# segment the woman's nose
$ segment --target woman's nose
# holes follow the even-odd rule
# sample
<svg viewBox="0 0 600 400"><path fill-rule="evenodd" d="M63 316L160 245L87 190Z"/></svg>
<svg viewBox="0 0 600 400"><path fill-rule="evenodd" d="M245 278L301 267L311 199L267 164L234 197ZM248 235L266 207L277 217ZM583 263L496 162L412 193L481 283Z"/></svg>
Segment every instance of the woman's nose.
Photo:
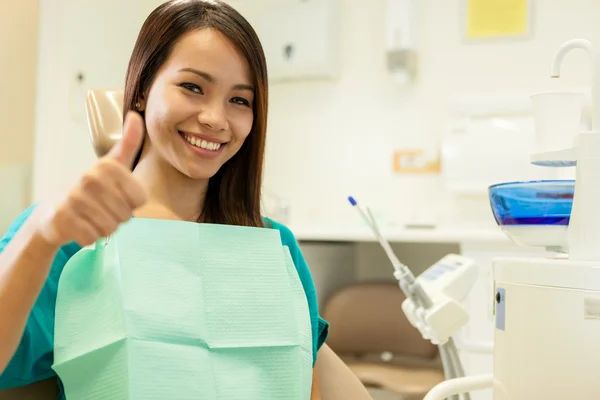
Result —
<svg viewBox="0 0 600 400"><path fill-rule="evenodd" d="M217 101L214 101L210 103L204 104L198 115L198 121L203 125L214 131L220 131L228 129L228 124L226 114L226 109L224 105Z"/></svg>

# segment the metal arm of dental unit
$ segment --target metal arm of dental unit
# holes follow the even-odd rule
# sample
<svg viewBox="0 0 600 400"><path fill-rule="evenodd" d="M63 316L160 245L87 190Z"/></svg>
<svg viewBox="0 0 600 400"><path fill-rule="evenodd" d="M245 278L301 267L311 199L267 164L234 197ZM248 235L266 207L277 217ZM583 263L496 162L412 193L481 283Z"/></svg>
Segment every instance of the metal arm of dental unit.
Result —
<svg viewBox="0 0 600 400"><path fill-rule="evenodd" d="M370 210L366 207L366 212L360 207L354 198L350 197L349 201L356 208L367 225L373 232L384 250L394 268L394 277L399 281L399 286L406 296L402 309L408 320L419 331L423 337L439 347L446 379L450 380L464 377L465 373L453 338L467 323L469 318L467 313L460 303L467 297L476 280L478 271L476 266L472 260L463 256L452 254L446 256L416 278L409 268L399 261L388 242L383 237ZM465 393L460 397L464 400L470 400L470 394ZM451 400L458 400L458 395L450 396Z"/></svg>
<svg viewBox="0 0 600 400"><path fill-rule="evenodd" d="M559 277L565 271L574 271L563 276L593 276L593 271L600 260L600 213L597 208L600 202L600 55L591 42L582 39L574 39L564 43L554 55L551 66L551 78L559 78L562 61L568 52L574 49L583 49L589 56L592 66L592 130L577 134L572 147L559 150L533 154L531 158L532 164L541 166L554 167L576 166L576 177L572 208L567 230L569 260L559 261L540 259L505 260L505 264L510 264L527 267L527 260L532 265L531 270L545 278L543 271L554 271ZM526 375L512 359L508 361L509 351L518 352L518 346L525 342L511 335L510 341L508 331L497 332L496 341L495 361L494 375L483 375L445 381L432 389L424 400L442 400L459 393L494 388L494 398L507 399L520 398L524 392L528 391L524 375L534 378L529 384L538 387L543 380L536 375L541 370L548 376L548 372L544 365L533 363L538 367L531 367ZM579 351L578 365L589 369L597 361L589 352L586 347L571 347ZM596 383L587 374L585 378L578 376L576 392L580 395L586 390L598 392ZM513 313L526 303L528 310L535 309L534 302L527 303L533 297L512 292ZM596 325L589 325L580 324L572 339L576 342L575 335L582 337L593 337L597 330ZM544 349L543 360L565 358L562 348L558 347ZM555 311L559 322L568 320L565 316L568 311L579 310L566 302L560 303L562 308ZM522 326L531 329L544 325L543 321L534 326L535 321L523 321ZM558 297L563 300L577 291L565 289ZM520 331L513 325L513 331L517 331L519 335L535 334L531 332ZM551 290L546 286L540 285L537 294ZM548 297L555 299L560 288L554 287L553 297ZM572 366L575 361L569 358L565 365ZM577 376L577 372L570 368L569 373L573 376ZM552 371L557 376L562 376L560 371ZM581 290L592 295L596 292ZM586 287L582 278L581 286ZM524 303L515 305L518 300ZM573 134L566 131L564 135ZM502 315L509 312L504 310ZM558 340L558 333L554 340ZM511 376L518 373L518 377ZM536 315L530 317L535 319Z"/></svg>

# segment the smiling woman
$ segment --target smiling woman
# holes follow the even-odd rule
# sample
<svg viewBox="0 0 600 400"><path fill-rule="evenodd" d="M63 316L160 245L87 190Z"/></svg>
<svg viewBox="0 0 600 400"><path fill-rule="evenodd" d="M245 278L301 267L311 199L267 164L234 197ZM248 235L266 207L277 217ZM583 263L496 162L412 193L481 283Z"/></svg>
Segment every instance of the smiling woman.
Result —
<svg viewBox="0 0 600 400"><path fill-rule="evenodd" d="M205 0L177 0L164 3L151 13L142 27L130 60L124 91L124 113L126 117L121 141L87 173L60 204L44 204L27 209L13 224L0 244L0 397L11 395L21 399L24 392L2 392L2 389L42 387L48 392L35 398L55 398L58 383L59 399L64 399L63 388L53 369L55 313L58 283L65 265L81 248L115 232L118 227L133 216L144 219L165 219L275 229L289 252L304 293L300 290L301 310L289 310L305 320L306 331L298 332L298 337L309 338L310 356L289 360L289 365L273 363L279 371L289 371L305 391L312 389L312 399L321 398L321 381L325 400L369 398L361 384L324 343L328 333L328 323L319 316L315 288L309 269L292 232L281 224L262 217L260 213L260 196L267 121L267 74L265 57L256 33L242 16L225 3ZM235 366L248 372L249 376L261 375L261 366L244 359L238 351ZM271 276L259 268L252 268L252 280L271 282ZM312 371L314 379L302 369L300 375L294 372L300 364ZM267 331L273 327L261 320L256 323ZM263 293L243 293L250 300ZM49 379L51 389L37 383ZM237 385L234 375L227 384ZM164 274L174 273L165 265Z"/></svg>
<svg viewBox="0 0 600 400"><path fill-rule="evenodd" d="M191 7L187 1L165 3L150 15L143 26L130 60L124 95L124 115L133 109L145 116L148 138L135 163L136 174L155 174L155 160L170 163L180 174L164 176L165 180L190 178L197 181L191 185L204 186L205 198L201 217L204 221L256 226L264 224L260 214L260 192L266 133L268 96L266 60L259 40L254 30L244 18L232 8L220 2L194 2L198 7ZM177 135L186 141L178 141Z"/></svg>

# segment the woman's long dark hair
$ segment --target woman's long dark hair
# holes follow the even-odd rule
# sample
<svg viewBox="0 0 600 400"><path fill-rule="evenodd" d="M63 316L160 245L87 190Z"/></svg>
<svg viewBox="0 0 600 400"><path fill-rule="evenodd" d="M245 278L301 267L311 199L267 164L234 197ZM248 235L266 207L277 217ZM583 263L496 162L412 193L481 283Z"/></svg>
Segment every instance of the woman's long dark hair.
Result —
<svg viewBox="0 0 600 400"><path fill-rule="evenodd" d="M142 27L132 53L127 72L124 92L123 115L132 110L136 110L136 104L148 91L156 76L158 70L167 60L176 42L185 34L194 30L212 28L219 31L235 44L248 61L253 76L255 89L255 98L253 107L254 119L251 132L238 152L210 179L201 218L203 222L248 226L264 226L260 212L260 197L265 146L268 106L268 88L267 71L264 51L256 33L246 19L230 6L220 1L206 0L174 0L162 4L149 15ZM135 162L134 169L141 155L141 150Z"/></svg>

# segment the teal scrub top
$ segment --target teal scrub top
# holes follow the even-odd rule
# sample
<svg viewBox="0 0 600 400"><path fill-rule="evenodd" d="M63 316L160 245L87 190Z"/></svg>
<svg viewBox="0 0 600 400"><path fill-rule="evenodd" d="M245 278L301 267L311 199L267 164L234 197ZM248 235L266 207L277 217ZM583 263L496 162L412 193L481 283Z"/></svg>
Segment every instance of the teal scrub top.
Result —
<svg viewBox="0 0 600 400"><path fill-rule="evenodd" d="M54 322L57 290L59 278L64 266L71 257L82 248L78 244L72 243L61 248L54 259L48 278L43 287L28 319L23 336L16 352L6 369L0 376L0 389L12 388L26 385L56 376L52 368L53 362ZM313 343L313 366L316 359L317 352L325 341L328 331L328 323L319 316L316 293L311 274L293 233L287 227L274 221L265 219L267 227L279 230L283 245L288 246L307 298L311 320ZM16 218L5 235L0 240L0 253L4 249L30 215L35 206L31 206ZM64 399L64 395L60 395L58 399Z"/></svg>

